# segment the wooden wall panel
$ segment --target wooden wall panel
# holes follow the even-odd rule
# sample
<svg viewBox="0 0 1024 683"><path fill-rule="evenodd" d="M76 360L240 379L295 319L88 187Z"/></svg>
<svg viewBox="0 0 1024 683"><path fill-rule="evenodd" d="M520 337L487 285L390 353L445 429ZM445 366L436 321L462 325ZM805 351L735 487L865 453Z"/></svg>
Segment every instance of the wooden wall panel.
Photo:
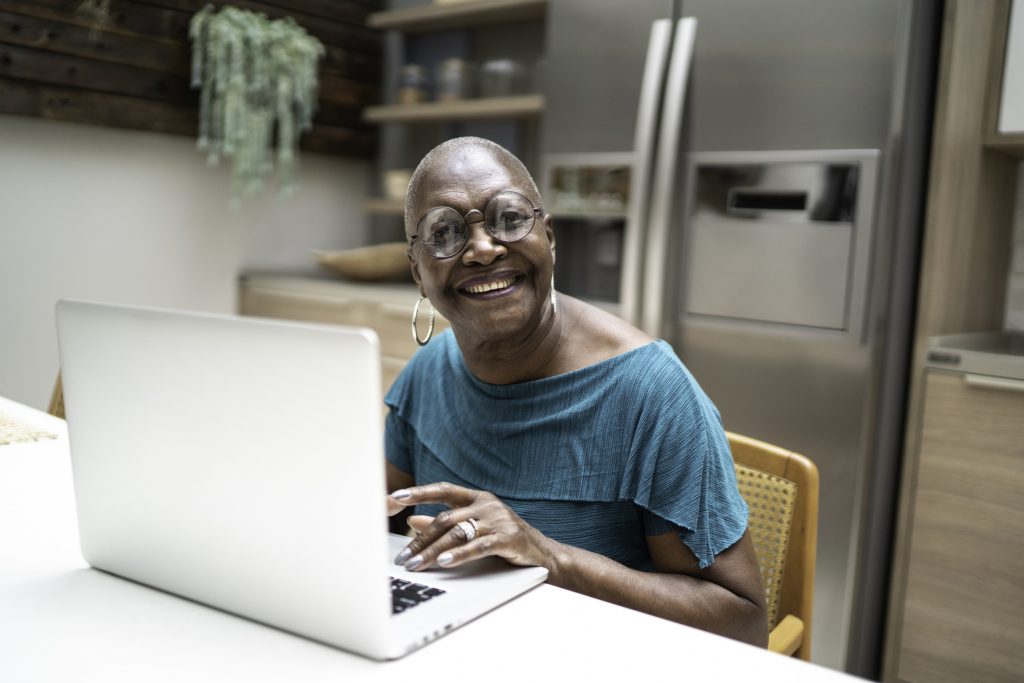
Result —
<svg viewBox="0 0 1024 683"><path fill-rule="evenodd" d="M1024 620L1024 584L1019 571L1024 562L1024 514L1019 501L1024 482L1024 395L1011 390L970 387L961 375L932 370L927 373L919 461L903 614L902 643L898 679L918 683L954 683L958 681L1020 681L1024 658L1021 646L1021 625Z"/></svg>
<svg viewBox="0 0 1024 683"><path fill-rule="evenodd" d="M101 22L79 11L81 0L4 0L0 7L0 113L4 113L193 136L197 130L198 94L189 84L191 52L187 36L189 20L208 0L111 0L109 16ZM320 106L312 131L303 135L302 149L338 155L370 158L376 151L376 129L362 122L362 108L380 102L382 40L379 32L364 27L367 14L380 9L381 0L238 0L230 5L259 12L273 18L291 16L325 45L326 53L321 63Z"/></svg>
<svg viewBox="0 0 1024 683"><path fill-rule="evenodd" d="M1010 0L947 0L944 6L944 22L925 225L905 439L885 649L883 681L901 681L905 630L903 617L910 566L910 542L917 483L921 426L927 417L924 396L929 337L1001 329L1003 320L1018 160L984 147L990 73L994 73L992 44L1005 30Z"/></svg>

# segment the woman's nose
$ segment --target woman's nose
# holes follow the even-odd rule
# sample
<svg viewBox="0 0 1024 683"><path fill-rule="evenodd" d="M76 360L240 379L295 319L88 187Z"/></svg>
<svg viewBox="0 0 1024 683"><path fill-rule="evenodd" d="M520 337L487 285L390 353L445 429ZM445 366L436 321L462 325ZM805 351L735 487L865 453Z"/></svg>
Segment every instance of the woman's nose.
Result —
<svg viewBox="0 0 1024 683"><path fill-rule="evenodd" d="M471 215L467 217L467 247L463 250L462 259L465 264L476 263L485 265L505 256L508 252L505 244L497 240L486 231L482 215Z"/></svg>

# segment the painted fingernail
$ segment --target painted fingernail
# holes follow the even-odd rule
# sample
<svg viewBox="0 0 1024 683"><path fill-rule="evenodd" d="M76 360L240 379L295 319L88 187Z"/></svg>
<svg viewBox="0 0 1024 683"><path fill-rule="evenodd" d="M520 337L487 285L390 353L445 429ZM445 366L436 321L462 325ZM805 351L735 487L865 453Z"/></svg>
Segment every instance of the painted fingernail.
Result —
<svg viewBox="0 0 1024 683"><path fill-rule="evenodd" d="M411 491L408 489L400 489L395 491L390 494L392 498L396 500L400 500L408 498L411 496Z"/></svg>
<svg viewBox="0 0 1024 683"><path fill-rule="evenodd" d="M424 558L420 555L416 555L409 560L403 565L406 570L413 571L423 564Z"/></svg>
<svg viewBox="0 0 1024 683"><path fill-rule="evenodd" d="M402 549L394 559L394 564L401 565L412 555L412 551L407 547Z"/></svg>
<svg viewBox="0 0 1024 683"><path fill-rule="evenodd" d="M437 563L442 566L446 566L450 564L454 561L454 555L450 552L444 552L437 557Z"/></svg>

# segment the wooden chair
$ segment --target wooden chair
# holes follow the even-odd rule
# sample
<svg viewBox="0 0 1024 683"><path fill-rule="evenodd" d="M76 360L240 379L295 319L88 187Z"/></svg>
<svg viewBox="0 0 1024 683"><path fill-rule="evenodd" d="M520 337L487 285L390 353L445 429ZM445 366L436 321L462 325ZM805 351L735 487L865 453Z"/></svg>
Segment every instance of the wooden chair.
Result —
<svg viewBox="0 0 1024 683"><path fill-rule="evenodd" d="M765 587L770 632L768 650L810 661L811 627L816 548L819 483L817 467L803 456L758 440L732 433L727 434L735 465L738 487L749 507L749 529L755 548Z"/></svg>
<svg viewBox="0 0 1024 683"><path fill-rule="evenodd" d="M49 414L53 415L62 419L66 418L65 417L63 395L62 381L60 373L58 373L48 409Z"/></svg>

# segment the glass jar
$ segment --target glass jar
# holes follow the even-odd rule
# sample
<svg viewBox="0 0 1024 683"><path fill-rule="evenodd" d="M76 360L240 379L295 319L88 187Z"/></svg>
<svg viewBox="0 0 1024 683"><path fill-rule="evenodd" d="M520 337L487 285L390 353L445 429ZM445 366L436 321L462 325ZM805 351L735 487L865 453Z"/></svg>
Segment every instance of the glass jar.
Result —
<svg viewBox="0 0 1024 683"><path fill-rule="evenodd" d="M473 97L475 93L475 82L473 65L469 62L460 58L448 58L438 64L435 77L435 98L440 101L448 101L459 100Z"/></svg>
<svg viewBox="0 0 1024 683"><path fill-rule="evenodd" d="M416 104L427 100L427 88L428 82L425 68L418 64L406 64L401 68L399 81L398 98L399 104Z"/></svg>
<svg viewBox="0 0 1024 683"><path fill-rule="evenodd" d="M485 62L481 67L480 80L480 93L482 97L504 97L523 94L527 91L527 75L525 67L520 63L510 59L498 59Z"/></svg>

